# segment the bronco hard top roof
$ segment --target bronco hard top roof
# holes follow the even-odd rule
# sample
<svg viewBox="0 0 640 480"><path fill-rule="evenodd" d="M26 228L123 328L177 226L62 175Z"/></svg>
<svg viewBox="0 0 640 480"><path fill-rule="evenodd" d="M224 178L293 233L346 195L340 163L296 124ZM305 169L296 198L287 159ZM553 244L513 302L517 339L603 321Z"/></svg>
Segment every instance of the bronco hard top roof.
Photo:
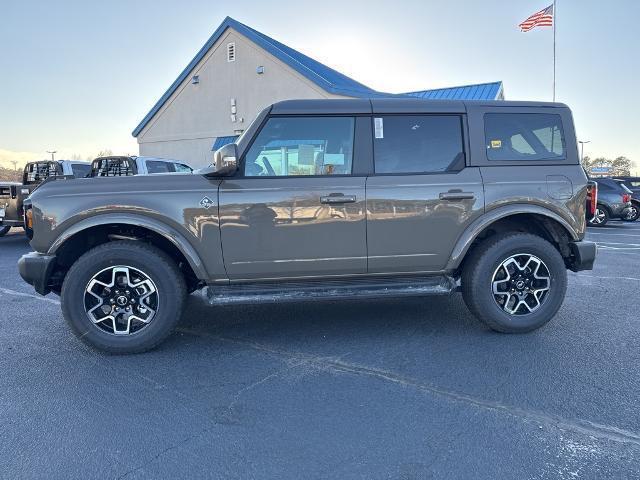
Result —
<svg viewBox="0 0 640 480"><path fill-rule="evenodd" d="M540 108L567 108L566 104L547 102L523 101L490 101L432 100L412 98L373 98L371 99L322 99L288 100L275 103L270 108L270 114L292 115L333 114L343 115L348 114L405 113L465 113L468 106Z"/></svg>

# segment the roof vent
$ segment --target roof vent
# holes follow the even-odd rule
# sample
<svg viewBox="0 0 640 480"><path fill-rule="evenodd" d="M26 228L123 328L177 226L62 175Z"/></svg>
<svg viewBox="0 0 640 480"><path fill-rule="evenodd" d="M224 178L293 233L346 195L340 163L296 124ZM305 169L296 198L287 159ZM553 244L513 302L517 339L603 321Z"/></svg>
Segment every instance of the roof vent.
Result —
<svg viewBox="0 0 640 480"><path fill-rule="evenodd" d="M235 52L235 43L228 43L227 46L227 62L231 62L235 61L236 57Z"/></svg>

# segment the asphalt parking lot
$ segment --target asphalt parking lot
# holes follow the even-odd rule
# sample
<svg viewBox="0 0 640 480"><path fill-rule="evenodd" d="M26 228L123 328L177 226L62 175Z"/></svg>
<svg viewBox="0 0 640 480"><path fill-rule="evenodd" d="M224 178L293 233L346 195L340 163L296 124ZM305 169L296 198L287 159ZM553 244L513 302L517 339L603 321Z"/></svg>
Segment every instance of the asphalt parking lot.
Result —
<svg viewBox="0 0 640 480"><path fill-rule="evenodd" d="M39 297L17 276L16 261L30 247L20 230L0 239L0 478L316 478L365 479L478 478L559 479L640 477L640 297L640 224L610 223L606 228L590 229L587 237L601 246L595 271L570 275L567 298L557 317L543 329L527 335L499 335L486 330L471 317L458 294L444 298L218 308L206 309L194 295L178 331L158 349L143 355L120 357L95 353L76 340L65 326L56 296Z"/></svg>

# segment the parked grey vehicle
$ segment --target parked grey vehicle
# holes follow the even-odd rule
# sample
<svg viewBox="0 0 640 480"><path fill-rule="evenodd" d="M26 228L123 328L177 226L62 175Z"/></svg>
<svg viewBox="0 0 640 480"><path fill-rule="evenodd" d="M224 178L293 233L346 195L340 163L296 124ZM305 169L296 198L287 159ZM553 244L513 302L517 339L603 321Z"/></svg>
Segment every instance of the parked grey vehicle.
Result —
<svg viewBox="0 0 640 480"><path fill-rule="evenodd" d="M640 177L622 176L614 177L615 180L621 183L631 191L631 208L622 219L623 221L632 222L637 220L640 216Z"/></svg>
<svg viewBox="0 0 640 480"><path fill-rule="evenodd" d="M610 178L597 178L595 180L598 185L597 204L597 209L593 217L588 218L588 224L591 226L600 227L606 225L610 219L626 219L632 212L632 192L622 183Z"/></svg>
<svg viewBox="0 0 640 480"><path fill-rule="evenodd" d="M91 164L90 177L106 177L177 173L192 173L193 169L184 162L176 160L162 158L139 156L109 156L95 158Z"/></svg>
<svg viewBox="0 0 640 480"><path fill-rule="evenodd" d="M48 179L58 177L72 178L85 177L89 172L91 166L88 162L65 160L41 161L27 163L23 170L22 184L9 182L0 184L0 236L4 235L13 227L24 227L23 202L31 193L35 189Z"/></svg>
<svg viewBox="0 0 640 480"><path fill-rule="evenodd" d="M114 353L140 352L155 346L167 336L178 321L188 292L202 289L210 305L371 297L451 294L459 290L472 313L490 328L502 332L527 332L548 323L562 305L567 285L567 270L591 270L596 254L596 244L584 240L588 181L580 165L571 113L565 105L548 103L433 101L407 99L305 100L279 102L263 111L236 143L215 152L215 166L192 175L119 177L65 186L52 182L33 193L27 214L32 218L35 234L31 243L35 251L19 259L20 275L40 293L60 293L63 314L74 333L91 346Z"/></svg>

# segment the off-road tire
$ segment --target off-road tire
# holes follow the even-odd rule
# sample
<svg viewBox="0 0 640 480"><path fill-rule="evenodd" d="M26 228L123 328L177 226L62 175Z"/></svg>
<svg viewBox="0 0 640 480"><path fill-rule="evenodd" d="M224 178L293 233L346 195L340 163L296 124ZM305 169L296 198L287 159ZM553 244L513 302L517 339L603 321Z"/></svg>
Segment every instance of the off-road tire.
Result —
<svg viewBox="0 0 640 480"><path fill-rule="evenodd" d="M2 237L4 236L10 231L11 227L9 226L4 226L0 227L0 237Z"/></svg>
<svg viewBox="0 0 640 480"><path fill-rule="evenodd" d="M505 333L524 333L540 328L552 319L562 304L565 296L567 285L567 273L564 261L558 250L549 242L538 236L525 233L507 233L492 236L476 246L464 263L462 275L462 296L468 308L478 320L493 330ZM514 255L522 253L534 255L545 263L550 275L550 285L548 295L536 311L521 315L512 315L504 311L497 303L492 292L492 282L496 271L503 261Z"/></svg>
<svg viewBox="0 0 640 480"><path fill-rule="evenodd" d="M172 259L162 251L146 243L135 241L114 241L96 247L86 253L75 262L67 273L61 291L61 304L64 317L74 334L86 344L101 351L113 354L123 354L140 353L154 348L169 336L181 318L186 296L186 287L184 277ZM94 275L106 268L114 266L126 266L144 271L157 287L158 297L157 311L153 319L139 331L129 335L116 335L106 332L98 327L90 320L85 308L84 298L87 285Z"/></svg>

